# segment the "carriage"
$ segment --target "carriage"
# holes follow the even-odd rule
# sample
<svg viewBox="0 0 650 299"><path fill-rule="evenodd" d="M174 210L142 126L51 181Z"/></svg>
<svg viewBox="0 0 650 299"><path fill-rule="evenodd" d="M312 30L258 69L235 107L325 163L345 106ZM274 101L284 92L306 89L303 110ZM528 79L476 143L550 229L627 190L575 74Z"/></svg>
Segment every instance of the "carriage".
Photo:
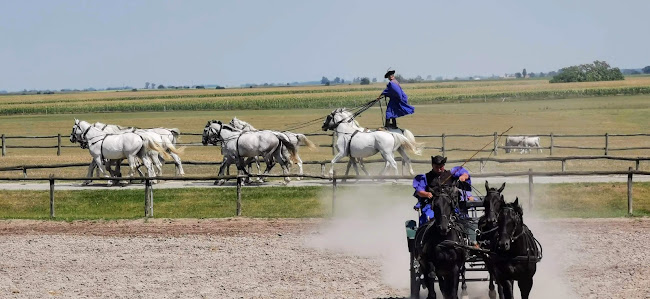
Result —
<svg viewBox="0 0 650 299"><path fill-rule="evenodd" d="M486 250L470 247L467 238L460 244L456 244L453 246L460 246L471 252L465 262L463 272L470 272L475 273L466 278L464 273L461 278L462 297L467 297L467 287L466 282L487 282L491 280L483 257L480 253ZM410 290L411 298L419 298L421 289L426 287L422 278L423 273L420 271L421 267L415 254L415 241L416 233L418 228L417 221L413 220L406 220L405 225L410 264ZM464 201L460 202L461 208L467 208L470 221L478 222L479 218L483 215L484 211L483 202L484 197L476 197L476 200L467 202ZM490 288L490 297L495 298L496 294L493 287Z"/></svg>

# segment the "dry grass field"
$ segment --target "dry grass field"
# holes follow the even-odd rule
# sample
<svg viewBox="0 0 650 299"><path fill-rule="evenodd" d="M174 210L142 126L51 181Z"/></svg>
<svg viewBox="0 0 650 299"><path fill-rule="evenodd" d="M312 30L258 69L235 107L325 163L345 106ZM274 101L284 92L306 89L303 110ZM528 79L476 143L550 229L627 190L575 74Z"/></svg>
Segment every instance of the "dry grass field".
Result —
<svg viewBox="0 0 650 299"><path fill-rule="evenodd" d="M650 95L618 96L566 99L493 102L449 103L416 105L416 114L399 119L400 127L407 128L417 135L464 134L487 134L500 133L512 126L508 134L599 134L603 136L588 138L555 138L554 145L603 147L605 133L618 134L649 132L650 126L646 116L650 114ZM310 109L288 110L254 110L210 111L89 113L42 115L17 115L0 117L0 133L9 136L40 136L62 134L62 145L72 145L68 140L74 118L138 127L175 127L186 133L201 133L207 121L214 119L227 121L236 116L260 129L282 130L294 124L325 117L332 109ZM56 156L56 149L20 149L8 148L6 157L0 157L0 167L23 165L85 162L90 160L86 150L65 147L60 156ZM182 159L190 161L221 161L219 148L211 146L187 146ZM625 170L635 163L600 160L590 161L572 161L567 163L567 170L592 169L614 169ZM541 169L560 170L560 162L545 163L487 164L484 171ZM461 137L447 137L446 148L458 148L479 149L492 141L492 137L475 138ZM636 146L650 146L650 137L610 137L609 149ZM375 107L366 112L357 119L363 127L375 128L380 125L381 116L379 108ZM85 175L85 168L30 170L30 176L46 176L53 172L59 175ZM320 147L318 151L301 150L302 160L330 160L332 156L331 148ZM7 145L56 145L56 138L46 139L7 139ZM582 155L603 155L603 150L556 149L553 156ZM187 166L186 171L188 175L215 174L216 166ZM648 150L610 151L612 156L650 156ZM542 153L532 153L527 155L498 153L497 158L513 158L549 155L546 150ZM473 152L451 151L446 154L452 159L467 159ZM441 138L420 138L418 142L424 142L425 146L440 147ZM319 122L297 131L303 133L322 133ZM318 144L331 144L331 136L312 136L312 140ZM181 143L200 143L200 136L182 136ZM425 160L430 155L439 153L439 150L426 150L422 157L414 157ZM320 167L316 165L305 166L308 173L320 172ZM650 169L649 162L641 162L641 169ZM542 137L542 146L549 146L548 137ZM22 174L15 171L2 173L13 176ZM416 171L429 167L425 164L416 166ZM469 163L469 167L476 171L476 163ZM489 153L481 153L476 157L486 157ZM171 166L167 166L166 172L171 174Z"/></svg>

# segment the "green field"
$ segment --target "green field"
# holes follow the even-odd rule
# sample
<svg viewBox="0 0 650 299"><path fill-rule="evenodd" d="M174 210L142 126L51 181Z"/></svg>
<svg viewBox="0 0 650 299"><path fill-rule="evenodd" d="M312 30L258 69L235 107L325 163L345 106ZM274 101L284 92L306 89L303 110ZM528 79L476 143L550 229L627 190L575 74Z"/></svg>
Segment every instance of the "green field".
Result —
<svg viewBox="0 0 650 299"><path fill-rule="evenodd" d="M535 191L535 210L533 215L545 217L577 217L581 218L600 217L621 217L627 214L626 184L617 183L604 184L599 183L579 184L563 184L537 185ZM247 217L276 218L303 218L324 217L331 214L331 188L323 187L282 187L256 188L244 188L242 195L242 216ZM117 219L142 218L144 211L143 202L144 190L90 190L86 191L55 191L55 211L57 220L102 219ZM195 188L184 189L159 189L154 192L154 215L158 218L219 218L236 216L236 192L234 188L203 189ZM49 219L49 191L12 191L0 190L0 219ZM359 191L357 187L343 186L337 190L338 205L346 206L345 200L365 200L368 204L360 204L362 209L373 209L373 203L388 204L408 211L410 205L416 202L411 196L412 188L407 185L373 187L373 192L381 191L381 198L375 198L369 201L354 194ZM650 183L635 183L634 188L634 215L639 216L650 216ZM528 216L527 199L527 185L517 184L509 184L504 192L507 200L512 201L515 197L519 197ZM342 211L346 213L365 213L355 210Z"/></svg>

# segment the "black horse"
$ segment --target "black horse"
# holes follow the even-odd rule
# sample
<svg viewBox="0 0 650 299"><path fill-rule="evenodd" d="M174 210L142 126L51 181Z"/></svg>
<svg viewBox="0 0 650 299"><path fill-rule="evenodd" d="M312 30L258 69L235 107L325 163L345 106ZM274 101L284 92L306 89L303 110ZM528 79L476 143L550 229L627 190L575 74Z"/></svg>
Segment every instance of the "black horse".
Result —
<svg viewBox="0 0 650 299"><path fill-rule="evenodd" d="M438 280L439 287L444 298L458 298L459 277L464 274L464 264L467 257L466 250L452 245L461 244L464 239L464 231L455 214L454 209L457 205L457 197L454 188L445 186L434 191L434 199L431 203L434 214L434 220L427 225L421 227L416 238L416 251L419 258L420 267L428 294L428 298L436 298L434 287L436 279L430 274L435 274Z"/></svg>
<svg viewBox="0 0 650 299"><path fill-rule="evenodd" d="M518 202L518 198L512 203L505 203L500 206L497 215L497 229L490 242L490 248L493 253L489 257L490 264L493 266L493 273L499 288L500 297L506 299L513 298L513 290L514 280L517 280L522 299L528 298L533 285L533 277L536 272L536 263L542 259L542 249L541 245L534 237L532 233L523 222L523 211Z"/></svg>
<svg viewBox="0 0 650 299"><path fill-rule="evenodd" d="M483 200L484 215L479 218L478 223L478 227L477 240L483 249L490 249L490 239L494 236L497 229L497 214L500 208L505 202L503 195L501 194L505 187L506 183L504 182L499 189L494 188L490 188L487 180L485 184L486 191L486 195ZM489 278L489 298L496 298L496 294L494 284L494 266L486 256L484 256L485 265L490 275Z"/></svg>

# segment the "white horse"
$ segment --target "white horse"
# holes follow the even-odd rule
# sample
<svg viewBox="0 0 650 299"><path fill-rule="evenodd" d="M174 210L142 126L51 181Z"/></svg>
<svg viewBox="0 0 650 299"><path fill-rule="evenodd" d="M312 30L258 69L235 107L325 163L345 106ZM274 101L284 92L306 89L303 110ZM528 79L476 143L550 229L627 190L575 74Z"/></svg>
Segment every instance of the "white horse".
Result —
<svg viewBox="0 0 650 299"><path fill-rule="evenodd" d="M417 155L421 155L421 150L417 143L405 136L407 134L413 136L411 132L406 129L404 135L395 132L387 131L368 131L362 128L354 119L354 115L343 108L338 108L328 115L322 126L322 130L335 130L338 136L336 144L338 152L332 160L332 165L329 172L331 177L334 174L334 164L345 156L353 158L363 158L371 156L379 152L386 162L384 168L380 173L382 176L389 167L393 167L396 175L398 174L398 169L393 152L398 151L408 166L410 175L414 174L410 160L406 153L405 148L412 151Z"/></svg>
<svg viewBox="0 0 650 299"><path fill-rule="evenodd" d="M284 134L294 146L296 149L296 155L297 163L299 170L299 174L303 175L303 162L300 157L298 153L300 144L306 146L311 150L317 149L314 143L309 140L304 134L289 132L291 131L281 131L283 132L273 131L280 134ZM230 121L230 125L237 129L247 132L254 132L259 131L250 124L235 117ZM288 157L288 153L287 149L283 145L282 152L284 157ZM257 165L259 171L259 163L256 158ZM297 179L298 180L302 179L299 176Z"/></svg>
<svg viewBox="0 0 650 299"><path fill-rule="evenodd" d="M523 142L526 137L524 136L507 136L505 141L505 145L506 147L513 146L521 146ZM505 148L505 152L508 153L512 152L512 151L516 149L509 148ZM521 153L523 153L524 149L521 149Z"/></svg>
<svg viewBox="0 0 650 299"><path fill-rule="evenodd" d="M290 171L287 166L288 162L282 156L281 147L285 146L289 152L289 159L296 161L296 149L286 137L282 134L270 131L244 132L222 122L213 120L208 122L204 129L202 141L203 145L222 143L222 152L224 156L224 160L219 171L219 176L223 175L226 168L234 160L236 163L238 170L244 172L247 176L249 174L245 167L244 158L262 156L267 164L264 174L268 174L276 160L280 164L285 175ZM285 176L284 183L287 184L291 180ZM223 184L223 179L216 184Z"/></svg>
<svg viewBox="0 0 650 299"><path fill-rule="evenodd" d="M166 151L148 136L143 134L139 135L134 133L108 134L94 127L90 123L75 119L75 123L69 140L74 143L80 140L86 141L90 153L103 176L109 177L103 162L109 160L118 160L127 159L130 167L129 176L132 177L137 167L137 158L140 159L147 169L148 177L155 177L155 171L153 170L152 163L147 151L152 150L157 151L167 158L170 158ZM88 177L92 176L92 170L90 167Z"/></svg>
<svg viewBox="0 0 650 299"><path fill-rule="evenodd" d="M530 147L538 147L538 153L542 153L542 149L540 147L540 138L536 136L509 136L506 138L505 147L511 146L515 146L520 147L520 154L526 153L530 153ZM509 153L515 149L507 148L505 150L506 153Z"/></svg>
<svg viewBox="0 0 650 299"><path fill-rule="evenodd" d="M107 133L113 133L134 132L140 134L149 134L151 138L164 148L174 161L176 173L176 175L182 176L185 174L182 166L182 162L179 156L183 151L184 148L177 149L175 145L181 132L176 128L162 128L140 129L132 127L125 127L117 125L106 124L99 122L97 122L92 125ZM158 175L162 175L162 165L159 160L154 157L151 157L154 164L158 170Z"/></svg>

